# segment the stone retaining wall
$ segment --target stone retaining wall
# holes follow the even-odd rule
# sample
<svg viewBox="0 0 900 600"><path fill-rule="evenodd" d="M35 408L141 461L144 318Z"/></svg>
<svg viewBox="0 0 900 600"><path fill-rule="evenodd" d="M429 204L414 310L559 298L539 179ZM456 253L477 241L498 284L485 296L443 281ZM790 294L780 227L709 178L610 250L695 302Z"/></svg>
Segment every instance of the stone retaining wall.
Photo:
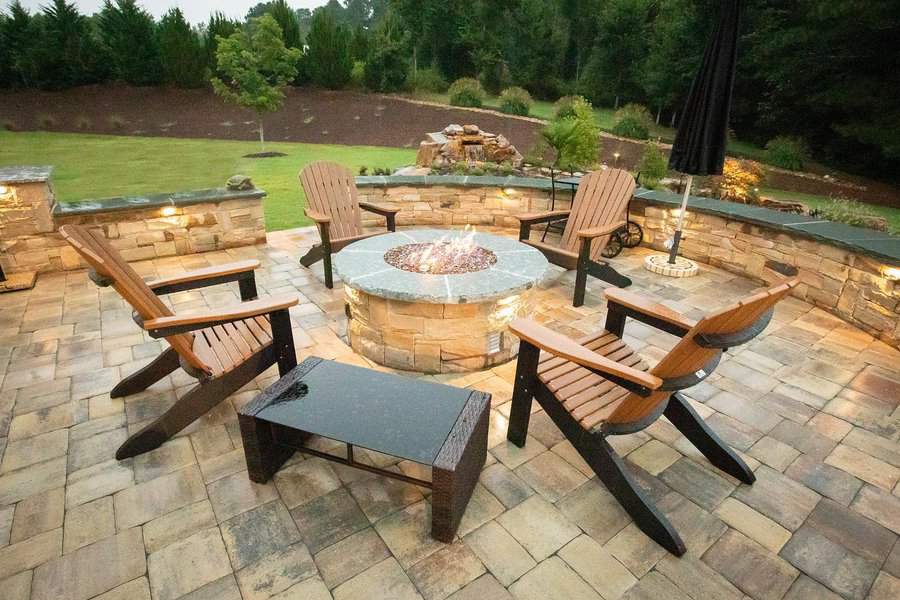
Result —
<svg viewBox="0 0 900 600"><path fill-rule="evenodd" d="M692 198L681 246L681 255L763 282L766 276L764 264L769 259L797 267L801 282L793 295L838 316L895 347L900 347L900 261L891 258L900 248L900 239L836 224L827 224L832 231L848 231L842 238L859 240L883 251L873 252L852 248L856 242L824 239L824 235L807 234L798 228L809 225L798 218L795 229L788 229L789 216L765 209L710 200ZM453 185L438 185L436 178L429 177L434 183L418 185L403 177L395 185L388 177L380 181L362 180L359 194L366 200L400 208L398 223L405 225L460 225L467 224L518 227L514 214L548 210L550 194L547 183L539 180L532 185L503 185L499 182L481 186L469 182ZM676 225L679 196L654 192L648 197L636 197L631 206L632 219L644 226L645 245L661 251ZM569 192L558 190L556 207L568 208ZM375 225L380 220L369 216L366 224Z"/></svg>
<svg viewBox="0 0 900 600"><path fill-rule="evenodd" d="M50 170L24 170L0 172L0 265L7 274L77 269L84 266L79 256L58 234L59 226L74 223L100 227L112 244L129 261L195 253L266 242L262 200L265 194L261 189L235 192L220 189L132 198L117 198L68 204L56 204L50 181Z"/></svg>

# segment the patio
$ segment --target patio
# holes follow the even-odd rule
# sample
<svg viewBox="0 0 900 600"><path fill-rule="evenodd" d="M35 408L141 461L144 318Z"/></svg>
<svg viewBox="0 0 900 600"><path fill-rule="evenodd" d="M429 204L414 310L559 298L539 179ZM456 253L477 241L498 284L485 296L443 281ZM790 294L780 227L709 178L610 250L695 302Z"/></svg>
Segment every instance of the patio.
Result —
<svg viewBox="0 0 900 600"><path fill-rule="evenodd" d="M713 467L662 418L646 431L610 440L642 480L648 494L684 536L689 554L676 559L638 530L544 413L535 413L525 448L511 446L505 436L515 362L477 373L428 375L433 380L493 394L488 460L453 545L442 544L428 537L429 496L424 489L297 455L267 486L249 482L235 412L277 378L275 367L157 450L119 463L112 454L128 433L159 414L193 381L180 371L145 392L118 401L109 398L112 385L160 352L163 343L141 333L115 290L97 288L82 271L42 274L33 290L0 296L0 598L11 600L63 598L117 600L426 598L478 599L617 598L887 599L900 597L900 352L835 317L791 297L778 304L773 322L757 340L729 352L712 377L686 392L707 422L748 461L759 479L753 486L741 485ZM309 271L296 262L319 238L313 228L268 234L268 244L132 263L143 277L162 276L242 258L259 258L259 294L299 293L302 303L291 311L299 359L312 355L387 371L354 353L347 344L343 286L325 289L321 264ZM634 249L615 259L616 268L635 281L632 289L693 317L727 304L757 287L753 281L702 264L699 277L667 280L642 270L645 249ZM603 328L602 282L589 277L586 305L572 309L573 275L553 266L535 294L535 319L572 337ZM168 296L179 313L237 302L236 284ZM677 338L629 321L625 341L654 363ZM418 467L369 453L362 460L419 477Z"/></svg>

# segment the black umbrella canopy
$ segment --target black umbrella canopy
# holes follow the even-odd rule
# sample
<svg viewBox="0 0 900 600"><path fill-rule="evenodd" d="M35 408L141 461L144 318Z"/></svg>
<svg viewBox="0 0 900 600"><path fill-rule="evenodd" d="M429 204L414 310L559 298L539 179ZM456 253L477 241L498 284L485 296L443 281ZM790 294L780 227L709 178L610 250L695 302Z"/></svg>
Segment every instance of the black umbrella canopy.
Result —
<svg viewBox="0 0 900 600"><path fill-rule="evenodd" d="M721 175L726 149L729 116L735 72L740 21L741 0L722 0L718 22L707 44L701 65L693 82L682 113L682 117L670 156L669 168L689 175Z"/></svg>

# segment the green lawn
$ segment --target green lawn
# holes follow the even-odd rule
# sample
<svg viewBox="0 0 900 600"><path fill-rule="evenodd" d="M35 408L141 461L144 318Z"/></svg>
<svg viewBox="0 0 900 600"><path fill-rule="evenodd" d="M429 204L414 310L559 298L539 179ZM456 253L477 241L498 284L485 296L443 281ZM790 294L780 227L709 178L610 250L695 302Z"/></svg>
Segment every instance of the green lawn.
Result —
<svg viewBox="0 0 900 600"><path fill-rule="evenodd" d="M222 186L232 174L250 175L255 184L268 192L265 204L267 230L278 230L300 226L310 223L302 214L305 199L296 176L305 164L317 160L331 160L345 165L355 172L361 166L394 168L415 162L415 150L364 146L348 146L290 143L269 143L266 150L284 152L286 157L247 160L244 155L259 151L258 143L253 142L65 134L40 132L18 133L0 131L0 166L49 164L55 166L53 182L58 199L62 202L104 197L190 190Z"/></svg>

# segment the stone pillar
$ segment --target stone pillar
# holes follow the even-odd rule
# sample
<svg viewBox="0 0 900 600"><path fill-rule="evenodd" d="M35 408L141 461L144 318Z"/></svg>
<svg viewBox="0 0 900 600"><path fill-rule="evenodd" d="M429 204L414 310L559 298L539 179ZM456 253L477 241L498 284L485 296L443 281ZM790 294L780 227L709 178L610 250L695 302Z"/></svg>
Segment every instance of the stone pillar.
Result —
<svg viewBox="0 0 900 600"><path fill-rule="evenodd" d="M10 167L0 169L0 265L7 276L22 273L32 273L51 268L47 244L58 245L56 241L44 236L54 231L52 212L55 200L50 181L52 167Z"/></svg>

